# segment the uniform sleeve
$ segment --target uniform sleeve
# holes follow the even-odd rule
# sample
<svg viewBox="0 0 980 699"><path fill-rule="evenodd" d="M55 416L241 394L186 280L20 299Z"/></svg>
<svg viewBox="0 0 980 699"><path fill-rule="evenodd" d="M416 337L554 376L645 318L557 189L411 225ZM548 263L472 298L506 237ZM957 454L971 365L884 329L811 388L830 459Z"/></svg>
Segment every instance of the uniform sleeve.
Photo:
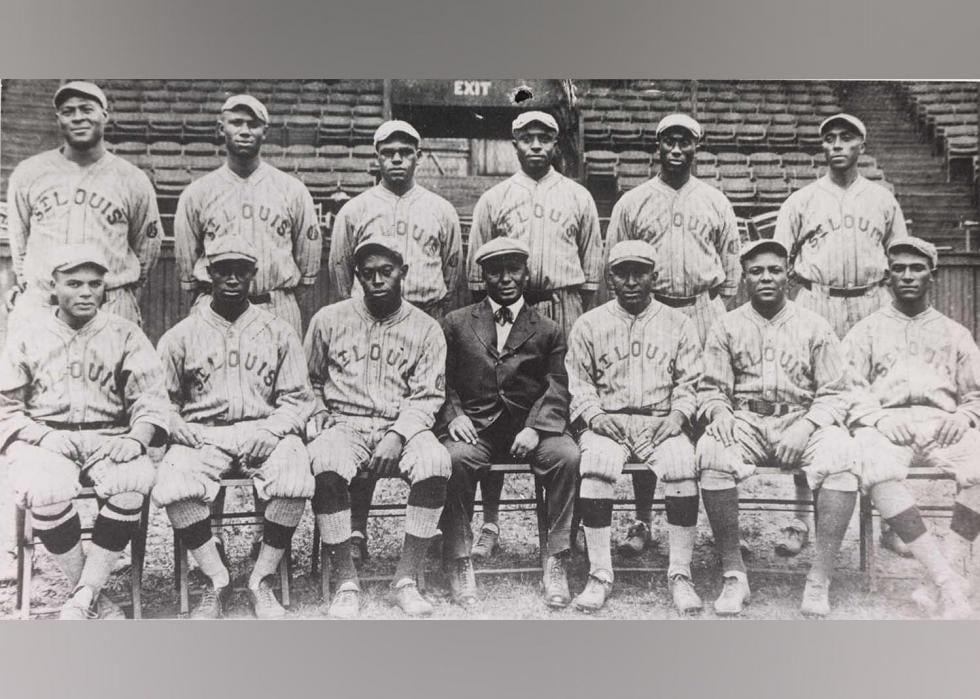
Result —
<svg viewBox="0 0 980 699"><path fill-rule="evenodd" d="M0 450L6 447L12 440L17 439L36 445L51 429L30 418L27 412L25 395L32 379L25 347L18 337L14 336L9 339L6 347L0 358Z"/></svg>
<svg viewBox="0 0 980 699"><path fill-rule="evenodd" d="M804 417L819 427L845 423L848 405L851 395L853 373L849 369L840 341L829 326L824 327L813 343L812 350L812 363L816 390L813 402Z"/></svg>
<svg viewBox="0 0 980 699"><path fill-rule="evenodd" d="M583 193L584 207L579 228L578 243L580 262L585 278L582 288L585 291L597 291L602 280L603 254L603 247L599 219L596 204L591 195L587 192Z"/></svg>
<svg viewBox="0 0 980 699"><path fill-rule="evenodd" d="M800 221L796 205L795 206L796 198L791 195L780 207L778 212L773 235L773 239L783 244L787 251L791 252L794 245L799 234Z"/></svg>
<svg viewBox="0 0 980 699"><path fill-rule="evenodd" d="M350 297L353 280L353 251L358 241L353 239L354 234L351 218L353 199L344 205L334 218L332 226L328 264L333 277L336 300L342 300Z"/></svg>
<svg viewBox="0 0 980 699"><path fill-rule="evenodd" d="M444 281L447 291L447 295L452 299L458 288L462 272L462 237L460 221L456 210L452 205L447 203L444 230L444 239L442 243L442 265Z"/></svg>
<svg viewBox="0 0 980 699"><path fill-rule="evenodd" d="M737 218L730 202L725 198L723 204L722 214L723 222L716 241L716 250L722 263L725 275L725 279L721 286L720 295L729 298L736 295L741 277L741 264L740 260L741 240L738 228Z"/></svg>
<svg viewBox="0 0 980 699"><path fill-rule="evenodd" d="M163 367L164 381L164 386L171 403L179 412L186 401L186 397L184 389L184 360L185 356L184 345L176 330L171 330L163 335L158 344L157 351Z"/></svg>
<svg viewBox="0 0 980 699"><path fill-rule="evenodd" d="M293 257L301 274L299 285L304 286L310 286L315 283L320 269L322 256L322 237L315 205L312 195L304 185L297 183L296 188L294 223L292 235L293 245Z"/></svg>
<svg viewBox="0 0 980 699"><path fill-rule="evenodd" d="M137 422L147 422L169 434L171 408L168 398L164 375L164 369L159 357L149 340L140 330L134 329L127 338L124 353L120 367L120 373L124 404L127 412L131 429Z"/></svg>
<svg viewBox="0 0 980 699"><path fill-rule="evenodd" d="M459 364L458 342L454 323L447 315L443 321L443 332L446 343L446 366L445 370L446 386L446 397L439 414L438 419L440 426L446 427L456 418L465 414L461 399L456 389L455 382L459 375L458 362Z"/></svg>
<svg viewBox="0 0 980 699"><path fill-rule="evenodd" d="M481 268L475 262L476 251L492 237L492 224L490 206L490 192L485 192L479 199L474 208L468 239L467 264L467 277L468 285L471 291L482 291L484 287Z"/></svg>
<svg viewBox="0 0 980 699"><path fill-rule="evenodd" d="M570 398L569 419L573 422L580 419L587 425L597 416L605 413L595 383L594 354L586 326L580 319L573 326L569 334L568 350L565 362L568 378Z"/></svg>
<svg viewBox="0 0 980 699"><path fill-rule="evenodd" d="M406 442L419 433L432 428L437 414L443 404L445 395L446 341L438 325L433 321L422 339L420 355L412 372L408 377L408 393L402 400L398 417L390 429L402 436Z"/></svg>
<svg viewBox="0 0 980 699"><path fill-rule="evenodd" d="M958 412L966 416L975 426L980 426L980 351L968 332L963 332L957 348L956 378L958 399Z"/></svg>
<svg viewBox="0 0 980 699"><path fill-rule="evenodd" d="M17 167L11 175L8 184L8 209L7 213L8 223L7 237L10 247L14 274L18 283L24 284L23 273L27 242L30 232L30 218L31 212L23 168Z"/></svg>
<svg viewBox="0 0 980 699"><path fill-rule="evenodd" d="M174 250L179 281L183 290L188 291L194 291L197 287L198 283L194 276L194 269L197 262L203 253L203 241L200 229L197 224L195 207L192 192L188 187L180 196L178 202L174 219Z"/></svg>
<svg viewBox="0 0 980 699"><path fill-rule="evenodd" d="M701 346L693 322L685 317L680 329L680 339L676 356L673 377L673 386L671 398L671 411L677 411L684 415L688 422L694 422L697 410L697 387L701 379L703 368L701 356Z"/></svg>
<svg viewBox="0 0 980 699"><path fill-rule="evenodd" d="M883 246L887 250L888 245L893 241L909 237L907 226L904 214L899 203L895 197L889 193L890 204L889 209L886 214L889 224L888 230L882 241Z"/></svg>
<svg viewBox="0 0 980 699"><path fill-rule="evenodd" d="M566 347L560 327L554 327L549 339L546 363L545 390L532 406L524 425L546 433L563 433L568 424L569 394L567 371L565 367Z"/></svg>
<svg viewBox="0 0 980 699"><path fill-rule="evenodd" d="M716 322L709 331L703 354L703 373L698 385L697 396L699 417L710 421L718 410L732 412L735 378L727 331L722 322Z"/></svg>
<svg viewBox="0 0 980 699"><path fill-rule="evenodd" d="M160 257L162 225L155 192L149 179L143 171L137 170L134 176L136 180L133 200L131 204L130 227L128 235L129 244L140 264L140 274L138 285L142 287L146 282L151 271Z"/></svg>
<svg viewBox="0 0 980 699"><path fill-rule="evenodd" d="M314 396L314 414L327 411L323 398L323 387L328 373L327 359L329 352L330 336L329 329L322 314L318 313L311 321L304 342L304 352L306 359L308 374Z"/></svg>
<svg viewBox="0 0 980 699"><path fill-rule="evenodd" d="M302 345L295 331L290 327L283 327L277 342L279 349L279 361L273 398L275 409L264 421L264 427L280 438L288 434L303 434L306 423L314 412L315 402L313 391L310 384Z"/></svg>

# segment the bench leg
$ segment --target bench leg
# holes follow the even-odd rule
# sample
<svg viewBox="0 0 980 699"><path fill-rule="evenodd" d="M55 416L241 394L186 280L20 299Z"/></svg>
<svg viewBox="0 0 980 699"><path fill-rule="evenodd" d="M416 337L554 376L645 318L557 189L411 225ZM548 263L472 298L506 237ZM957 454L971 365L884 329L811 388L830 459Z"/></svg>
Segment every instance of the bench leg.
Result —
<svg viewBox="0 0 980 699"><path fill-rule="evenodd" d="M286 548L279 565L281 605L287 609L290 605L290 566L291 546Z"/></svg>
<svg viewBox="0 0 980 699"><path fill-rule="evenodd" d="M138 530L131 543L132 564L131 575L132 601L132 619L142 619L142 578L146 547L146 541L148 533L150 500L146 496L142 507Z"/></svg>
<svg viewBox="0 0 980 699"><path fill-rule="evenodd" d="M189 615L189 572L186 564L185 551L184 545L178 539L175 543L176 552L175 559L175 572L178 581L179 599L179 613L181 617Z"/></svg>
<svg viewBox="0 0 980 699"><path fill-rule="evenodd" d="M543 572L546 569L548 556L548 521L549 515L546 502L544 488L538 477L535 477L535 497L539 547L539 556Z"/></svg>
<svg viewBox="0 0 980 699"><path fill-rule="evenodd" d="M25 510L18 507L16 511L17 570L17 580L16 605L22 619L29 618L30 596L30 565L25 563L27 544L25 528L27 515Z"/></svg>
<svg viewBox="0 0 980 699"><path fill-rule="evenodd" d="M323 601L330 601L330 588L331 566L329 555L324 544L320 543L318 548L320 559L320 593Z"/></svg>
<svg viewBox="0 0 980 699"><path fill-rule="evenodd" d="M875 539L873 521L873 512L870 495L862 494L860 500L859 526L860 538L860 569L865 572L869 588L873 592L877 592L877 577L875 555Z"/></svg>
<svg viewBox="0 0 980 699"><path fill-rule="evenodd" d="M316 577L319 571L320 561L320 534L314 517L313 534L313 540L311 556L311 576Z"/></svg>

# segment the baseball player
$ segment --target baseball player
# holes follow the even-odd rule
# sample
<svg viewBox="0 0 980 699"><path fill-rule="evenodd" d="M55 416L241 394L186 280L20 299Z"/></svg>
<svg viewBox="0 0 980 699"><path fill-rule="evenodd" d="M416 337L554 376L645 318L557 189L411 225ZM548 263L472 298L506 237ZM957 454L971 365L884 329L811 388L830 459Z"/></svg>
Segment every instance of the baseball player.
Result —
<svg viewBox="0 0 980 699"><path fill-rule="evenodd" d="M229 590L230 577L212 534L209 503L216 497L220 477L232 471L251 475L260 498L265 501L263 541L248 583L249 600L257 619L279 618L286 614L267 580L280 563L315 487L302 434L315 406L300 339L288 322L249 302L250 285L256 274L257 250L245 239L234 234L214 240L207 254L207 272L212 285L210 303L195 305L190 315L162 336L158 349L164 363L167 389L175 410L170 447L161 464L153 495L156 505L165 507L174 529L211 583L192 613L192 618L220 618Z"/></svg>
<svg viewBox="0 0 980 699"><path fill-rule="evenodd" d="M363 295L324 307L313 317L305 341L308 369L318 403L312 430L319 433L309 446L316 482L312 504L318 527L340 584L327 612L333 617L352 618L359 614L359 583L351 552L351 524L348 484L358 471L367 467L382 477L399 473L410 482L402 551L388 599L410 616L428 616L434 608L419 592L415 581L424 564L426 551L436 531L445 500L447 480L451 472L449 455L430 430L445 397L445 338L437 322L401 298L401 284L408 271L397 237L388 236L362 241L354 250L353 261Z"/></svg>
<svg viewBox="0 0 980 699"><path fill-rule="evenodd" d="M859 118L842 113L828 118L821 123L822 146L828 167L826 175L789 196L779 210L774 235L790 252L790 273L799 286L796 304L825 317L840 339L858 321L889 302L889 293L881 284L887 264L885 250L891 241L907 237L905 219L896 198L884 187L861 176L858 169L858 158L865 151L866 127ZM796 555L807 542L809 515L799 512L796 520L786 524L776 550L780 555ZM901 548L899 540L883 532L883 544L890 548ZM798 500L810 500L804 483L798 484Z"/></svg>
<svg viewBox="0 0 980 699"><path fill-rule="evenodd" d="M530 277L526 297L537 310L560 325L566 338L580 314L593 306L602 275L602 242L596 205L588 190L555 170L552 165L557 149L559 127L553 116L539 110L521 113L512 123L513 142L521 170L483 194L475 205L468 243L468 286L478 301L484 292L483 272L475 261L476 251L491 238L504 236L521 240L528 246ZM486 474L482 481L484 516L484 527L473 551L474 558L488 556L496 549L499 535L498 514L503 478L501 474Z"/></svg>
<svg viewBox="0 0 980 699"><path fill-rule="evenodd" d="M422 154L420 134L412 125L404 121L392 120L380 125L373 137L381 176L379 184L349 201L338 212L332 228L329 262L338 299L362 295L360 285L354 283L352 259L353 251L360 242L372 238L390 236L398 237L410 272L403 283L403 298L437 320L441 320L446 310L450 295L457 289L461 274L461 236L459 219L453 204L415 182L414 172ZM372 471L364 470L351 484L352 533L357 558L367 558L367 518L376 482Z"/></svg>
<svg viewBox="0 0 980 699"><path fill-rule="evenodd" d="M121 610L102 592L112 569L136 531L145 497L154 483L155 469L146 448L164 443L169 423L161 365L152 345L135 323L99 309L110 268L99 245L73 243L53 250L50 263L57 308L37 313L29 323L15 324L0 362L0 443L9 464L13 494L18 506L31 510L36 532L73 589L61 610L61 619L120 618ZM93 485L101 503L87 555L82 552L80 522L74 503L82 485Z"/></svg>
<svg viewBox="0 0 980 699"><path fill-rule="evenodd" d="M951 567L949 560L960 566L969 558L970 546L980 532L980 378L980 351L968 330L933 308L929 301L938 258L934 245L920 239L910 237L891 242L888 248L888 278L895 300L856 324L843 341L851 363L869 391L868 399L851 411L861 458L861 486L869 492L878 511L926 570L931 582L939 590L944 618L966 618L972 613L963 578ZM958 487L950 529L948 559L944 557L931 533L926 529L914 499L903 482L910 469L920 465L939 468L955 476Z"/></svg>
<svg viewBox="0 0 980 699"><path fill-rule="evenodd" d="M703 605L692 583L691 566L698 514L698 500L693 443L686 432L696 412L696 385L701 374L700 347L694 323L681 312L654 300L656 248L643 240L630 240L617 243L609 253L608 283L617 298L583 315L572 329L566 361L571 396L570 417L580 430L581 478L579 508L588 547L590 570L586 587L573 602L582 611L600 610L611 592L613 583L610 544L613 486L630 457L645 462L664 484L670 548L668 579L675 607L682 614L699 611Z"/></svg>
<svg viewBox="0 0 980 699"><path fill-rule="evenodd" d="M699 416L708 423L697 445L697 463L703 502L722 562L723 590L713 605L718 615L738 615L749 599L750 590L739 544L738 486L761 465L774 464L784 469L802 469L814 491L818 491L816 550L803 595L801 610L805 615L826 616L829 612L828 592L835 559L856 502L855 446L844 424L852 382L839 341L826 320L786 299L788 250L777 240L758 240L741 251L744 281L750 300L714 323L704 350L704 373L698 390Z"/></svg>
<svg viewBox="0 0 980 699"><path fill-rule="evenodd" d="M527 246L520 240L500 236L487 242L476 252L475 261L482 267L488 299L449 314L443 323L447 344L447 398L439 419L448 437L444 441L454 468L447 487L447 500L440 528L444 535L444 560L454 601L468 607L478 599L471 557L472 537L471 522L478 474L497 460L529 462L536 479L544 487L547 518L547 551L543 553L544 566L542 586L547 606L561 609L570 603L566 567L570 545L571 523L578 477L579 449L567 430L569 398L564 364L565 340L558 325L527 306L523 298L529 275Z"/></svg>
<svg viewBox="0 0 980 699"><path fill-rule="evenodd" d="M648 241L655 248L658 275L654 291L657 301L679 310L694 321L702 345L712 323L726 311L726 304L737 292L741 271L738 258L740 241L734 209L724 195L692 174L695 154L704 130L698 122L686 114L669 114L659 122L656 130L662 170L656 177L626 193L614 206L606 236L607 252L620 241L638 239ZM650 472L632 475L636 502L636 520L629 530L626 542L619 549L625 554L638 554L649 544L655 476Z"/></svg>

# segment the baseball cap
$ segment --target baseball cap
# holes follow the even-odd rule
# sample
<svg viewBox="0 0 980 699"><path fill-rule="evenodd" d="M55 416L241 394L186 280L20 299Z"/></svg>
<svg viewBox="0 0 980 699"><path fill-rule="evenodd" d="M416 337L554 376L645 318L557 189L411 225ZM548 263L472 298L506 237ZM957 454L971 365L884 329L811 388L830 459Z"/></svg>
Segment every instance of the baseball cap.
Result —
<svg viewBox="0 0 980 699"><path fill-rule="evenodd" d="M821 135L824 133L825 129L835 122L843 122L849 125L860 134L862 138L866 138L867 132L865 125L860 119L852 115L844 113L839 113L829 117L821 122L819 129Z"/></svg>
<svg viewBox="0 0 980 699"><path fill-rule="evenodd" d="M353 258L356 265L360 263L362 259L373 252L376 253L387 254L393 256L399 264L404 264L403 246L401 240L395 236L376 236L365 239L356 246L353 254Z"/></svg>
<svg viewBox="0 0 980 699"><path fill-rule="evenodd" d="M699 141L703 135L703 129L699 122L686 114L680 113L674 113L666 116L661 119L657 126L656 133L658 137L666 130L673 127L679 127L685 129L690 133Z"/></svg>
<svg viewBox="0 0 980 699"><path fill-rule="evenodd" d="M102 251L95 245L86 243L68 244L59 247L52 256L52 275L56 272L67 272L84 265L91 265L101 269L104 274L109 270L108 264Z"/></svg>
<svg viewBox="0 0 980 699"><path fill-rule="evenodd" d="M519 114L512 122L512 133L524 128L530 124L536 122L541 124L557 133L559 132L559 127L555 118L545 112L533 110Z"/></svg>
<svg viewBox="0 0 980 699"><path fill-rule="evenodd" d="M529 246L522 241L503 236L499 236L488 241L479 247L475 255L475 262L482 265L483 263L499 257L510 255L518 255L528 258L530 254Z"/></svg>
<svg viewBox="0 0 980 699"><path fill-rule="evenodd" d="M229 96L221 107L221 112L232 111L237 108L242 107L248 110L258 119L267 124L269 123L269 115L267 110L263 103L251 95L243 94Z"/></svg>
<svg viewBox="0 0 980 699"><path fill-rule="evenodd" d="M421 137L419 133L412 125L405 121L401 120L390 120L381 124L375 132L373 138L373 143L375 148L381 143L387 140L396 134L403 134L408 136L415 141L417 145L421 145Z"/></svg>
<svg viewBox="0 0 980 699"><path fill-rule="evenodd" d="M916 237L909 237L894 241L888 247L887 251L889 255L895 252L903 250L911 251L919 254L929 259L931 268L936 269L938 262L938 253L936 248L932 243Z"/></svg>
<svg viewBox="0 0 980 699"><path fill-rule="evenodd" d="M206 243L205 253L209 263L213 263L230 260L245 260L255 264L258 259L258 254L255 248L250 242L240 235L228 235L216 238Z"/></svg>
<svg viewBox="0 0 980 699"><path fill-rule="evenodd" d="M108 101L106 96L102 89L93 83L85 81L71 81L58 88L53 98L53 105L57 109L63 101L72 95L81 95L93 99L99 103L103 109L108 109Z"/></svg>
<svg viewBox="0 0 980 699"><path fill-rule="evenodd" d="M630 261L655 266L655 249L647 242L640 240L628 240L622 241L613 246L610 252L608 265L611 268L621 263Z"/></svg>
<svg viewBox="0 0 980 699"><path fill-rule="evenodd" d="M742 247L739 258L743 262L759 253L768 251L777 253L783 257L788 257L788 249L780 242L773 239L761 239L752 241Z"/></svg>

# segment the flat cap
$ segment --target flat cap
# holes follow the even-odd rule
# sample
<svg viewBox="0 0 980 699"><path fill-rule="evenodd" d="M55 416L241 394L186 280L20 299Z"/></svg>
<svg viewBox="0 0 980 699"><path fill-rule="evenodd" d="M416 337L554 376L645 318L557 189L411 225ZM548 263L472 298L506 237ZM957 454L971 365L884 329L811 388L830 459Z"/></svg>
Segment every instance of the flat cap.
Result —
<svg viewBox="0 0 980 699"><path fill-rule="evenodd" d="M545 112L533 110L519 114L512 122L512 133L524 128L532 123L539 123L557 133L559 132L559 127L555 118Z"/></svg>
<svg viewBox="0 0 980 699"><path fill-rule="evenodd" d="M908 237L891 242L886 250L889 255L902 250L915 252L929 259L931 268L936 269L938 262L938 253L936 247L931 243L918 237Z"/></svg>
<svg viewBox="0 0 980 699"><path fill-rule="evenodd" d="M223 104L221 108L220 112L232 111L238 108L243 108L249 111L257 118L266 124L270 123L268 111L263 103L255 97L245 94L239 94L228 97Z"/></svg>
<svg viewBox="0 0 980 699"><path fill-rule="evenodd" d="M55 93L53 99L53 104L55 108L60 107L61 103L74 94L88 97L98 102L104 110L108 108L108 101L106 96L102 89L93 83L85 81L71 81L59 87Z"/></svg>
<svg viewBox="0 0 980 699"><path fill-rule="evenodd" d="M658 137L669 128L676 127L682 128L687 131L699 141L703 135L703 129L699 122L686 114L680 113L674 113L666 116L661 119L657 126L656 133Z"/></svg>
<svg viewBox="0 0 980 699"><path fill-rule="evenodd" d="M829 126L836 122L842 122L848 125L859 133L863 139L867 137L867 131L865 125L860 119L852 115L844 113L838 113L827 118L821 122L819 129L821 136Z"/></svg>
<svg viewBox="0 0 980 699"><path fill-rule="evenodd" d="M258 259L258 253L254 246L245 238L237 234L218 237L205 243L205 253L209 263L213 263L231 260L244 260L255 264Z"/></svg>
<svg viewBox="0 0 980 699"><path fill-rule="evenodd" d="M393 235L383 235L370 237L360 242L355 248L353 254L353 259L357 265L368 255L372 253L377 253L386 254L395 258L399 264L403 264L404 260L404 246L401 239L397 236Z"/></svg>
<svg viewBox="0 0 980 699"><path fill-rule="evenodd" d="M374 133L373 142L375 148L381 143L387 140L396 134L403 134L415 141L417 146L421 144L421 137L418 131L408 122L401 120L390 120L381 124Z"/></svg>
<svg viewBox="0 0 980 699"><path fill-rule="evenodd" d="M93 244L87 243L80 244L68 244L58 247L52 256L52 275L56 272L67 272L85 265L91 265L101 269L104 274L109 268L105 257L100 248Z"/></svg>
<svg viewBox="0 0 980 699"><path fill-rule="evenodd" d="M491 239L479 247L475 255L475 263L482 264L493 259L509 255L518 255L528 258L530 254L529 247L522 241L504 236L500 236Z"/></svg>
<svg viewBox="0 0 980 699"><path fill-rule="evenodd" d="M619 242L610 251L608 264L610 268L624 262L636 262L653 266L655 265L655 260L656 252L652 245L642 240L628 240Z"/></svg>
<svg viewBox="0 0 980 699"><path fill-rule="evenodd" d="M761 252L775 252L783 257L788 257L788 249L780 242L773 239L759 239L745 244L742 248L739 255L739 259L743 261L752 257Z"/></svg>

